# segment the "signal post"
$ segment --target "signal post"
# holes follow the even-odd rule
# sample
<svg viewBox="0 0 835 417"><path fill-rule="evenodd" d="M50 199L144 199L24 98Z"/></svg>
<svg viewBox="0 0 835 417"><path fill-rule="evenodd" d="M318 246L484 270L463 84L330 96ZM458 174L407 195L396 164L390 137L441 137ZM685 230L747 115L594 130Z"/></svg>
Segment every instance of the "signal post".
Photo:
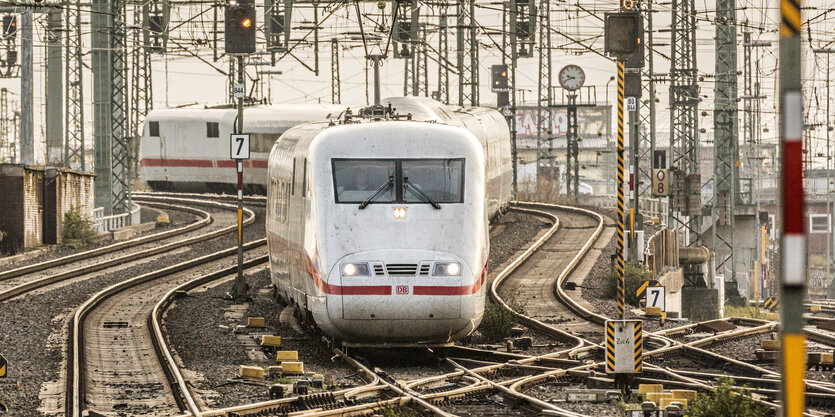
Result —
<svg viewBox="0 0 835 417"><path fill-rule="evenodd" d="M249 159L249 135L243 133L244 127L243 110L245 90L244 77L244 57L255 52L256 40L256 17L254 0L228 0L227 6L225 10L225 52L237 59L237 81L234 86L234 96L237 100L237 124L230 138L230 158L236 160L238 205L238 262L237 275L232 290L232 296L237 300L248 299L249 287L243 276L243 226L242 222L243 208L242 196L243 192L243 159Z"/></svg>
<svg viewBox="0 0 835 417"><path fill-rule="evenodd" d="M605 42L605 52L616 59L617 65L618 98L617 103L617 189L617 240L618 244L617 253L617 300L619 320L607 321L605 329L607 373L613 373L617 384L625 395L629 393L629 375L642 372L642 322L638 320L626 320L625 313L624 228L625 216L624 193L624 62L637 51L643 20L639 13L630 9L635 5L631 1L618 12L606 13L604 26Z"/></svg>

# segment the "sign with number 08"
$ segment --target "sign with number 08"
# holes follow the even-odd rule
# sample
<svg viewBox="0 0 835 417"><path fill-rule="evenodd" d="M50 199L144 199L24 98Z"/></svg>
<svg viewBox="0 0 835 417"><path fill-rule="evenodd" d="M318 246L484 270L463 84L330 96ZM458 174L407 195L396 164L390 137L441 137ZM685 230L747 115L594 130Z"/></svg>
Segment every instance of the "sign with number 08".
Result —
<svg viewBox="0 0 835 417"><path fill-rule="evenodd" d="M670 186L669 169L652 169L651 190L651 194L655 197L666 196L670 196Z"/></svg>
<svg viewBox="0 0 835 417"><path fill-rule="evenodd" d="M234 134L230 136L230 159L239 160L246 159L250 159L250 135L246 134Z"/></svg>

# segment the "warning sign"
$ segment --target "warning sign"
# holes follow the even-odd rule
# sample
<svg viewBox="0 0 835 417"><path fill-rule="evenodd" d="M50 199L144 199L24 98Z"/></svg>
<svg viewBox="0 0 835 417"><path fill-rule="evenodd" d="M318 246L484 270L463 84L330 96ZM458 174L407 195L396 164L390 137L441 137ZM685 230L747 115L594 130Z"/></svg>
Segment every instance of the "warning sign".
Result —
<svg viewBox="0 0 835 417"><path fill-rule="evenodd" d="M7 362L5 358L0 353L0 378L4 378L7 377Z"/></svg>
<svg viewBox="0 0 835 417"><path fill-rule="evenodd" d="M642 322L638 320L608 320L605 327L606 335L606 372L609 374L630 374L642 372Z"/></svg>

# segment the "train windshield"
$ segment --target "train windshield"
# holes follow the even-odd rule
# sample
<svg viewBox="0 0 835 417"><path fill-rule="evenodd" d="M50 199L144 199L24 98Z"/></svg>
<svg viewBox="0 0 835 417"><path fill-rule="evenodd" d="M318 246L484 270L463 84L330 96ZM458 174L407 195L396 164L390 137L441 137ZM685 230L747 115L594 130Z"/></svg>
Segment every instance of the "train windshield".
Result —
<svg viewBox="0 0 835 417"><path fill-rule="evenodd" d="M464 159L332 159L336 203L356 203L365 205L376 203L422 203L436 205L440 203L464 203ZM390 177L395 182L396 186L391 186Z"/></svg>
<svg viewBox="0 0 835 417"><path fill-rule="evenodd" d="M403 183L409 185L403 187L403 200L408 203L427 202L427 197L436 203L463 203L463 171L464 163L463 159L428 159L426 160L405 160L401 161Z"/></svg>
<svg viewBox="0 0 835 417"><path fill-rule="evenodd" d="M336 190L336 202L341 203L361 203L368 199L389 183L389 178L395 176L396 166L396 160L368 159L364 160L333 160L334 181ZM395 187L386 187L373 201L377 203L395 202Z"/></svg>

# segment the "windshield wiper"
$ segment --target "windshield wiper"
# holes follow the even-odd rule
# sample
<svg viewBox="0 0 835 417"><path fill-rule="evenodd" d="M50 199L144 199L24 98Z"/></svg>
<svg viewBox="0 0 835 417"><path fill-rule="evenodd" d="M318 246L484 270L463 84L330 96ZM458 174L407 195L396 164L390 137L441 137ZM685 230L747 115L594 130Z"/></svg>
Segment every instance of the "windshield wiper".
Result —
<svg viewBox="0 0 835 417"><path fill-rule="evenodd" d="M404 186L407 188L411 187L412 190L420 197L430 204L436 209L441 209L440 204L435 201L418 187L419 186L414 185L408 181L408 177L404 177Z"/></svg>
<svg viewBox="0 0 835 417"><path fill-rule="evenodd" d="M364 201L359 205L359 209L364 209L375 199L379 196L393 187L394 180L394 176L389 176L387 181L380 186L374 194Z"/></svg>

